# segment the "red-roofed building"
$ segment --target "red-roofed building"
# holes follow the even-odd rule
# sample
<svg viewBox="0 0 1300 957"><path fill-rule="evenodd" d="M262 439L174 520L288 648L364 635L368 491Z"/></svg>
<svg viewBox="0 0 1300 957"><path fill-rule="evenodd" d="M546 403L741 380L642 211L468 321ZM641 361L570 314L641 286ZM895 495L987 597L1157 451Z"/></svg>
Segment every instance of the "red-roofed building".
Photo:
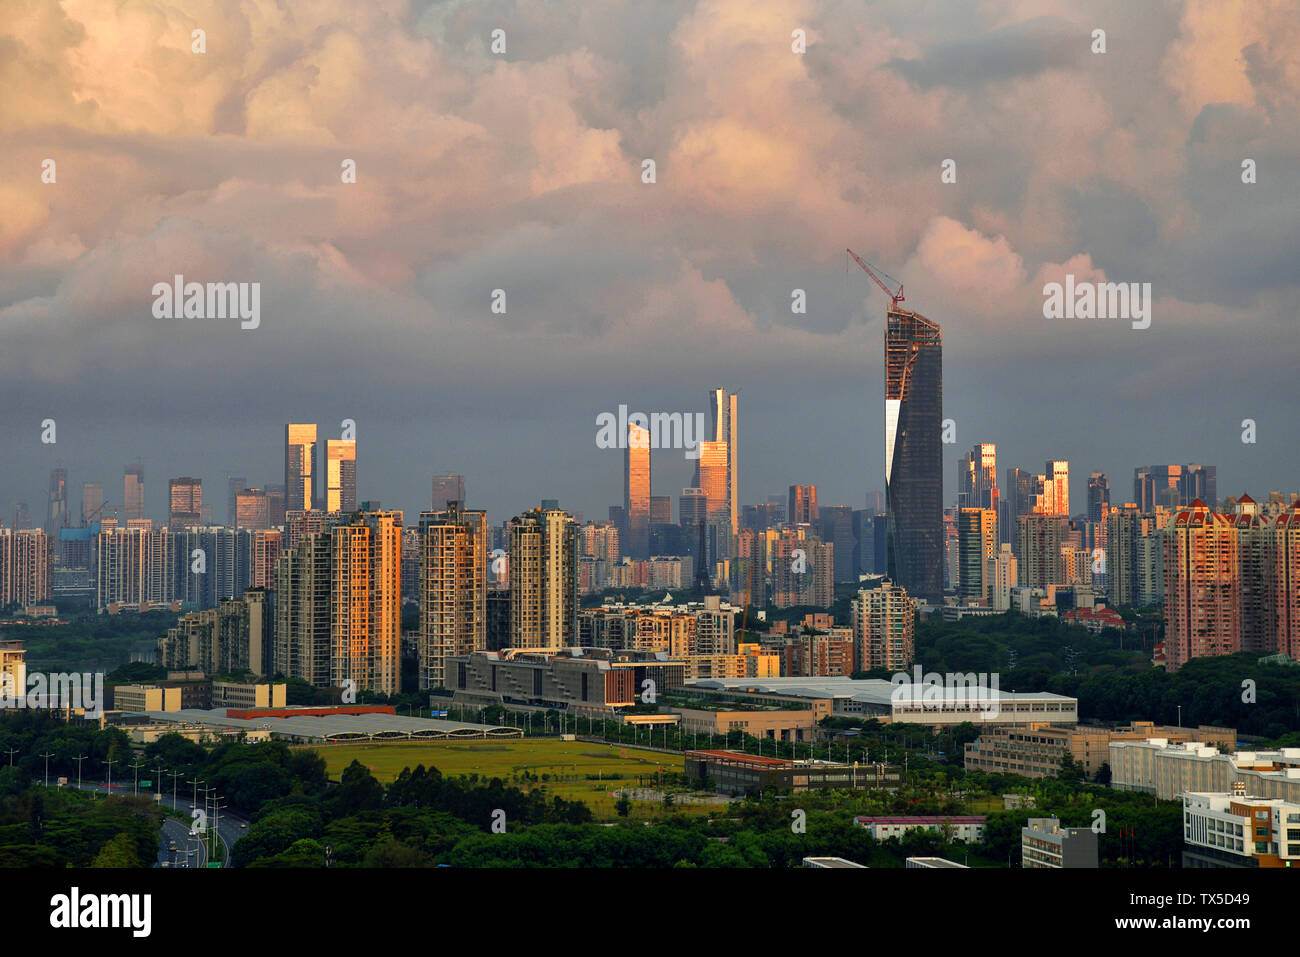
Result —
<svg viewBox="0 0 1300 957"><path fill-rule="evenodd" d="M1079 625L1086 628L1091 634L1099 634L1105 628L1114 628L1123 630L1125 626L1124 619L1116 610L1101 605L1091 608L1086 607L1076 608L1064 614L1063 619L1067 624Z"/></svg>

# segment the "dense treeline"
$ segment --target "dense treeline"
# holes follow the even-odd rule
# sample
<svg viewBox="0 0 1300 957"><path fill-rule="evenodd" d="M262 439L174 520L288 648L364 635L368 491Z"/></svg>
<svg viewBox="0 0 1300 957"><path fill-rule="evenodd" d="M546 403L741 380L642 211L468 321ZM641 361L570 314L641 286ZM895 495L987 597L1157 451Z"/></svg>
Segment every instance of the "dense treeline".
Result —
<svg viewBox="0 0 1300 957"><path fill-rule="evenodd" d="M110 671L128 660L133 652L147 652L155 648L157 638L177 623L179 615L168 610L113 615L86 613L73 616L66 625L29 625L0 627L0 640L20 640L24 642L28 671L64 672Z"/></svg>
<svg viewBox="0 0 1300 957"><path fill-rule="evenodd" d="M1194 659L1172 675L1150 665L1148 653L1128 649L1133 639L1109 628L1097 636L1053 618L1033 619L1011 613L1000 616L921 624L916 635L916 661L926 671L998 674L1001 691L1046 691L1078 697L1082 720L1121 723L1144 719L1171 725L1180 721L1186 726L1209 724L1234 727L1245 734L1275 739L1300 731L1300 667L1258 664L1258 652Z"/></svg>
<svg viewBox="0 0 1300 957"><path fill-rule="evenodd" d="M0 867L138 867L154 859L162 813L148 798L98 797L88 793L33 786L30 777L16 766L0 768Z"/></svg>

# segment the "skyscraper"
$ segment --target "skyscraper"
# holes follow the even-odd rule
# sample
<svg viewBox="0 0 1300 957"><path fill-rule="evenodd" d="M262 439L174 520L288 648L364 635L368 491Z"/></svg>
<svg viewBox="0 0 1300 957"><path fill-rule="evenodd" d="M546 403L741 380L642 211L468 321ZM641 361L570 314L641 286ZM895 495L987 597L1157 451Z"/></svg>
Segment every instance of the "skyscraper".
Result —
<svg viewBox="0 0 1300 957"><path fill-rule="evenodd" d="M104 502L102 483L95 482L83 483L81 522L81 526L86 527L93 521L99 519Z"/></svg>
<svg viewBox="0 0 1300 957"><path fill-rule="evenodd" d="M325 477L326 491L324 507L327 512L337 512L352 513L357 507L356 474L356 440L328 439L325 444L326 448Z"/></svg>
<svg viewBox="0 0 1300 957"><path fill-rule="evenodd" d="M1069 517L1070 512L1069 491L1069 466L1066 460L1048 460L1046 463L1043 482L1046 501L1044 510L1045 514Z"/></svg>
<svg viewBox="0 0 1300 957"><path fill-rule="evenodd" d="M235 520L231 524L236 524L240 528L249 528L258 529L271 527L268 498L266 491L254 488L240 490L236 495Z"/></svg>
<svg viewBox="0 0 1300 957"><path fill-rule="evenodd" d="M727 500L728 486L729 451L725 442L704 441L699 443L700 456L697 465L699 484L706 501L706 538L707 562L709 566L730 555L730 508ZM712 567L705 568L712 574ZM698 561L706 562L701 556Z"/></svg>
<svg viewBox="0 0 1300 957"><path fill-rule="evenodd" d="M991 582L985 579L986 561L996 555L997 539L996 514L992 509L976 508L960 508L958 515L958 593L962 600L978 600L991 605Z"/></svg>
<svg viewBox="0 0 1300 957"><path fill-rule="evenodd" d="M1110 494L1108 478L1104 473L1093 472L1088 479L1088 521L1095 523L1103 521L1107 507L1110 502Z"/></svg>
<svg viewBox="0 0 1300 957"><path fill-rule="evenodd" d="M510 528L510 566L511 646L515 648L552 651L578 645L577 594L578 534L577 527L571 516L561 510L538 508L514 519Z"/></svg>
<svg viewBox="0 0 1300 957"><path fill-rule="evenodd" d="M464 511L453 500L446 509L420 513L420 578L419 582L420 626L417 645L419 686L422 690L445 687L447 657L486 650L486 599L487 577L486 513L482 511Z"/></svg>
<svg viewBox="0 0 1300 957"><path fill-rule="evenodd" d="M436 512L446 510L450 502L457 502L462 509L466 507L466 484L464 476L456 473L441 473L432 477L432 510Z"/></svg>
<svg viewBox="0 0 1300 957"><path fill-rule="evenodd" d="M227 504L226 523L229 527L235 525L237 513L237 494L249 487L245 477L229 477L227 483Z"/></svg>
<svg viewBox="0 0 1300 957"><path fill-rule="evenodd" d="M727 450L726 477L725 484L726 488L727 514L730 534L734 535L739 529L738 463L738 395L723 388L714 388L709 394L713 422L714 442L724 443Z"/></svg>
<svg viewBox="0 0 1300 957"><path fill-rule="evenodd" d="M124 474L122 522L124 523L133 519L139 519L144 517L144 470L141 464L126 466Z"/></svg>
<svg viewBox="0 0 1300 957"><path fill-rule="evenodd" d="M310 510L314 508L314 463L317 438L317 426L313 424L302 424L288 423L285 428L285 510Z"/></svg>
<svg viewBox="0 0 1300 957"><path fill-rule="evenodd" d="M651 489L650 433L648 429L635 423L629 422L624 465L624 517L627 527L627 536L624 545L625 553L635 560L649 558L650 495Z"/></svg>
<svg viewBox="0 0 1300 957"><path fill-rule="evenodd" d="M976 445L958 461L957 508L997 509L999 495L996 474L996 444L982 443Z"/></svg>
<svg viewBox="0 0 1300 957"><path fill-rule="evenodd" d="M786 521L791 524L815 524L819 518L819 512L817 502L817 493L815 485L790 485L788 491L788 504L786 514Z"/></svg>
<svg viewBox="0 0 1300 957"><path fill-rule="evenodd" d="M202 488L200 479L192 477L172 478L169 483L169 503L168 526L172 531L202 524Z"/></svg>
<svg viewBox="0 0 1300 957"><path fill-rule="evenodd" d="M44 530L52 539L57 540L60 530L70 526L67 498L67 470L60 467L52 470L50 476L46 526Z"/></svg>
<svg viewBox="0 0 1300 957"><path fill-rule="evenodd" d="M938 603L943 599L944 547L942 489L942 343L939 325L921 315L893 305L888 312L885 339L885 434L886 490L888 521L887 540L888 577L912 596Z"/></svg>

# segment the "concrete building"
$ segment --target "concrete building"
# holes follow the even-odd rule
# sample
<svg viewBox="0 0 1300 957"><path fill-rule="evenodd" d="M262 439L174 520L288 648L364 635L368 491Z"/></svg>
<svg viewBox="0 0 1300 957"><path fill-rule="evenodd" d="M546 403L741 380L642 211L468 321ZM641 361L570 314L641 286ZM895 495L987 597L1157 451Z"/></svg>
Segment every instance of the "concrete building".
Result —
<svg viewBox="0 0 1300 957"><path fill-rule="evenodd" d="M444 686L452 690L454 706L479 707L498 705L512 707L565 710L573 714L603 718L612 717L618 708L629 708L637 702L636 672L630 667L617 667L611 659L534 652L506 651L450 656L446 659L447 674Z"/></svg>
<svg viewBox="0 0 1300 957"><path fill-rule="evenodd" d="M1097 834L1089 828L1062 827L1058 818L1031 818L1022 830L1022 868L1029 869L1097 868L1099 864Z"/></svg>
<svg viewBox="0 0 1300 957"><path fill-rule="evenodd" d="M1025 727L1005 727L985 730L976 741L965 744L965 770L1019 775L1032 778L1057 776L1061 771L1067 754L1088 778L1093 778L1110 759L1110 743L1114 741L1142 741L1157 735L1182 742L1207 741L1229 748L1235 744L1236 729L1205 726L1184 729L1155 726L1152 722L1135 722L1130 726L1111 729L1087 726L1066 727L1042 723L1032 723Z"/></svg>
<svg viewBox="0 0 1300 957"><path fill-rule="evenodd" d="M518 649L553 651L578 644L577 601L578 526L569 514L560 509L539 509L530 511L512 521L510 532L510 552L511 646Z"/></svg>
<svg viewBox="0 0 1300 957"><path fill-rule="evenodd" d="M756 756L728 750L689 750L684 753L685 773L689 779L725 794L754 794L770 788L798 793L821 789L849 790L878 786L874 768L857 768L850 765L811 760L795 760Z"/></svg>
<svg viewBox="0 0 1300 957"><path fill-rule="evenodd" d="M27 606L47 601L51 598L50 537L41 529L17 530L0 528L0 608L15 602Z"/></svg>
<svg viewBox="0 0 1300 957"><path fill-rule="evenodd" d="M211 688L211 707L215 709L226 708L246 709L251 708L285 708L287 704L287 685L283 683L246 683L213 681Z"/></svg>
<svg viewBox="0 0 1300 957"><path fill-rule="evenodd" d="M787 677L763 679L718 679L689 682L688 689L730 700L740 700L771 706L785 706L802 701L826 708L826 713L878 720L884 723L915 723L940 728L968 721L982 726L1027 725L1034 723L1078 724L1078 702L1075 698L1049 693L1012 693L978 685L977 674L951 676L962 679L961 694L955 691L931 700L899 692L899 687L887 680L837 677Z"/></svg>
<svg viewBox="0 0 1300 957"><path fill-rule="evenodd" d="M202 491L201 479L192 477L172 478L169 483L169 502L168 527L174 530L203 524Z"/></svg>
<svg viewBox="0 0 1300 957"><path fill-rule="evenodd" d="M917 815L913 816L858 816L854 818L855 824L868 829L877 841L900 839L913 830L920 830L941 834L948 831L953 839L969 844L981 843L984 839L986 830L986 818L982 816L958 815L950 816Z"/></svg>
<svg viewBox="0 0 1300 957"><path fill-rule="evenodd" d="M353 681L355 690L369 690L390 696L400 691L401 567L401 512L371 511L359 514L352 522L335 526L332 530L331 557L330 685L345 688L345 682Z"/></svg>
<svg viewBox="0 0 1300 957"><path fill-rule="evenodd" d="M985 560L984 580L987 585L989 603L995 612L1005 612L1011 608L1011 591L1019 585L1018 576L1018 562L1009 543L1002 543L995 554Z"/></svg>
<svg viewBox="0 0 1300 957"><path fill-rule="evenodd" d="M889 669L897 672L910 667L914 656L915 624L915 610L912 600L904 588L885 580L877 588L861 589L851 602L853 636L855 647L855 670Z"/></svg>
<svg viewBox="0 0 1300 957"><path fill-rule="evenodd" d="M114 710L140 713L148 711L160 711L175 712L181 709L181 690L177 688L167 688L150 685L117 685L113 690L113 706Z"/></svg>
<svg viewBox="0 0 1300 957"><path fill-rule="evenodd" d="M725 735L731 732L738 732L752 737L791 742L809 742L814 739L817 723L821 716L813 707L800 710L782 710L719 705L717 710L694 708L673 707L669 710L681 718L680 726L683 732L715 735Z"/></svg>
<svg viewBox="0 0 1300 957"><path fill-rule="evenodd" d="M1231 791L1235 782L1243 782L1248 794L1300 803L1300 748L1285 748L1275 751L1221 753L1217 748L1200 742L1177 744L1163 738L1151 738L1144 741L1120 741L1109 744L1112 789L1141 791L1165 800L1172 800L1189 791L1221 793Z"/></svg>
<svg viewBox="0 0 1300 957"><path fill-rule="evenodd" d="M1244 782L1238 782L1231 792L1188 792L1183 795L1183 814L1185 849L1183 863L1184 868L1241 867L1281 868L1300 867L1300 804L1277 799L1267 799L1247 795Z"/></svg>
<svg viewBox="0 0 1300 957"><path fill-rule="evenodd" d="M442 510L421 513L419 531L419 584L420 621L418 642L419 688L425 690L444 687L446 658L487 651L486 610L487 579L486 512L479 510L463 510L454 499Z"/></svg>
<svg viewBox="0 0 1300 957"><path fill-rule="evenodd" d="M969 869L967 865L961 864L939 857L907 857L905 863L905 869L946 869L950 868Z"/></svg>

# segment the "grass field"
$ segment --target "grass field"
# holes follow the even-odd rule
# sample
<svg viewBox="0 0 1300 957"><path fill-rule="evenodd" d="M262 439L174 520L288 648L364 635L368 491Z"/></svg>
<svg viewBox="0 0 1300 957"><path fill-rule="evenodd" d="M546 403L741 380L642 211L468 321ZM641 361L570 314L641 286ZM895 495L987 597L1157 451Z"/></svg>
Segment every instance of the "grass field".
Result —
<svg viewBox="0 0 1300 957"><path fill-rule="evenodd" d="M544 786L553 795L587 804L598 819L616 818L613 791L637 788L639 774L648 788L660 768L677 776L683 771L682 757L622 745L537 738L517 740L340 745L314 749L325 759L328 777L335 780L354 759L369 768L376 779L386 783L396 778L402 769L422 764L437 767L445 777L478 774L482 778L500 777L506 785L526 790ZM651 818L666 813L660 802L633 801L632 818ZM718 805L697 805L678 803L670 813L705 813L718 810Z"/></svg>

